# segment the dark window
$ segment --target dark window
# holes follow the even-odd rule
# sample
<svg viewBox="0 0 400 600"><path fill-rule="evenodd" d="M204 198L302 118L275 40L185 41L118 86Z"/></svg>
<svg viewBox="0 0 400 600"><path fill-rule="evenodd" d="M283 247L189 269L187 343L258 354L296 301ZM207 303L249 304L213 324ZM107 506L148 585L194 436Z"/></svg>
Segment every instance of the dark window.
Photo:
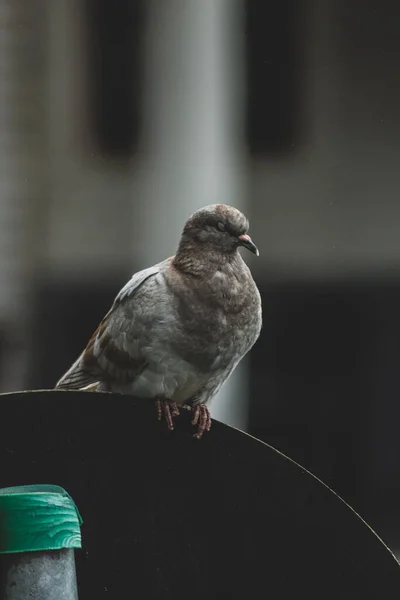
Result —
<svg viewBox="0 0 400 600"><path fill-rule="evenodd" d="M89 114L94 134L100 152L113 156L129 156L136 148L140 132L142 85L142 44L144 25L144 4L142 0L120 0L114 3L107 0L86 0L87 39L88 44Z"/></svg>
<svg viewBox="0 0 400 600"><path fill-rule="evenodd" d="M247 82L246 136L249 149L253 154L284 153L292 152L298 142L300 109L300 75L299 70L300 50L304 45L300 15L300 0L276 0L272 1L246 0L245 5L246 72Z"/></svg>

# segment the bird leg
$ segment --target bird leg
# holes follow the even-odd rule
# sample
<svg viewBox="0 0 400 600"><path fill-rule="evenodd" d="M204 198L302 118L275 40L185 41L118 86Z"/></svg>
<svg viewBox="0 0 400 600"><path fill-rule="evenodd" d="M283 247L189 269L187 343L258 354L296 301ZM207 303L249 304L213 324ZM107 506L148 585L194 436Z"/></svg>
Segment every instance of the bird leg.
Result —
<svg viewBox="0 0 400 600"><path fill-rule="evenodd" d="M176 402L170 402L157 398L155 402L157 410L157 418L161 422L163 415L165 419L169 430L174 430L174 427L172 418L180 415L178 406Z"/></svg>
<svg viewBox="0 0 400 600"><path fill-rule="evenodd" d="M180 409L192 410L194 414L192 421L193 425L197 426L197 431L194 437L198 439L201 439L205 431L209 431L211 427L211 420L210 413L205 404L199 403L193 406L187 404L183 404L178 407L178 403L165 400L157 397L155 401L157 412L157 417L160 422L164 418L167 424L169 430L174 430L173 417L180 416Z"/></svg>
<svg viewBox="0 0 400 600"><path fill-rule="evenodd" d="M171 413L173 417L179 416L180 414L180 412L178 406L176 402L174 402L170 404L172 411Z"/></svg>
<svg viewBox="0 0 400 600"><path fill-rule="evenodd" d="M201 403L198 403L193 407L194 415L192 422L193 425L197 426L197 431L194 435L194 438L201 439L205 431L210 431L211 425L211 418L210 413L206 405Z"/></svg>

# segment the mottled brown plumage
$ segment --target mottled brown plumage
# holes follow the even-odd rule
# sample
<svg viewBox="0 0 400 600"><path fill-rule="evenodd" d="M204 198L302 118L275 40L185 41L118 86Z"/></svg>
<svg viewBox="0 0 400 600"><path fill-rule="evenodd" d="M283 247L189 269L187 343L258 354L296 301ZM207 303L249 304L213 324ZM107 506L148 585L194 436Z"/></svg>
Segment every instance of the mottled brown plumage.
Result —
<svg viewBox="0 0 400 600"><path fill-rule="evenodd" d="M113 305L93 335L84 351L56 385L60 388L108 390L156 400L159 419L163 414L169 427L173 428L172 417L179 415L179 406L191 406L194 411L193 424L198 426L197 437L210 428L211 422L206 404L218 391L241 359L255 343L261 328L261 304L259 292L248 268L237 249L242 245L258 255L257 249L247 234L248 222L244 215L235 208L224 205L212 205L195 212L185 225L176 255L152 267L135 274L118 295Z"/></svg>

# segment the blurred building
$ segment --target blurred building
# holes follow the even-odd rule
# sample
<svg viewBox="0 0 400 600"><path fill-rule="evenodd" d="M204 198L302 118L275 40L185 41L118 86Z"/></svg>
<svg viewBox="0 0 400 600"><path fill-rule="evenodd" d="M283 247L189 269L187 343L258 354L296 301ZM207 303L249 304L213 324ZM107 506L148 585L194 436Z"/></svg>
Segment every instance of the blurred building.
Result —
<svg viewBox="0 0 400 600"><path fill-rule="evenodd" d="M399 190L398 167L400 112L398 5L389 0L378 3L345 0L260 2L253 0L122 0L116 4L102 0L39 0L31 3L0 0L0 172L0 345L2 390L52 386L83 346L119 289L132 272L173 253L184 221L193 210L207 203L224 202L243 208L250 218L252 234L262 255L250 263L263 295L265 318L263 334L247 362L228 383L213 414L264 439L316 473L342 495L392 544L400 544L398 508L400 497L399 468L400 444L396 429L399 394L398 349L400 282Z"/></svg>

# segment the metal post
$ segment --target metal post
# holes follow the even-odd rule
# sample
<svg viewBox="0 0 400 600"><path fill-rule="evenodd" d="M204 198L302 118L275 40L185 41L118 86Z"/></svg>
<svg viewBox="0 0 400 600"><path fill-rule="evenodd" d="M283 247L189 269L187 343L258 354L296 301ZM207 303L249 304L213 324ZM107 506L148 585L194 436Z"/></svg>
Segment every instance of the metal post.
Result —
<svg viewBox="0 0 400 600"><path fill-rule="evenodd" d="M65 490L57 486L36 485L0 489L0 600L74 600L78 600L74 553L74 548L81 547L80 529L81 519L74 503Z"/></svg>
<svg viewBox="0 0 400 600"><path fill-rule="evenodd" d="M78 600L74 553L74 549L63 549L61 550L20 553L4 555L1 560L1 579L0 596L1 600L59 600Z"/></svg>

